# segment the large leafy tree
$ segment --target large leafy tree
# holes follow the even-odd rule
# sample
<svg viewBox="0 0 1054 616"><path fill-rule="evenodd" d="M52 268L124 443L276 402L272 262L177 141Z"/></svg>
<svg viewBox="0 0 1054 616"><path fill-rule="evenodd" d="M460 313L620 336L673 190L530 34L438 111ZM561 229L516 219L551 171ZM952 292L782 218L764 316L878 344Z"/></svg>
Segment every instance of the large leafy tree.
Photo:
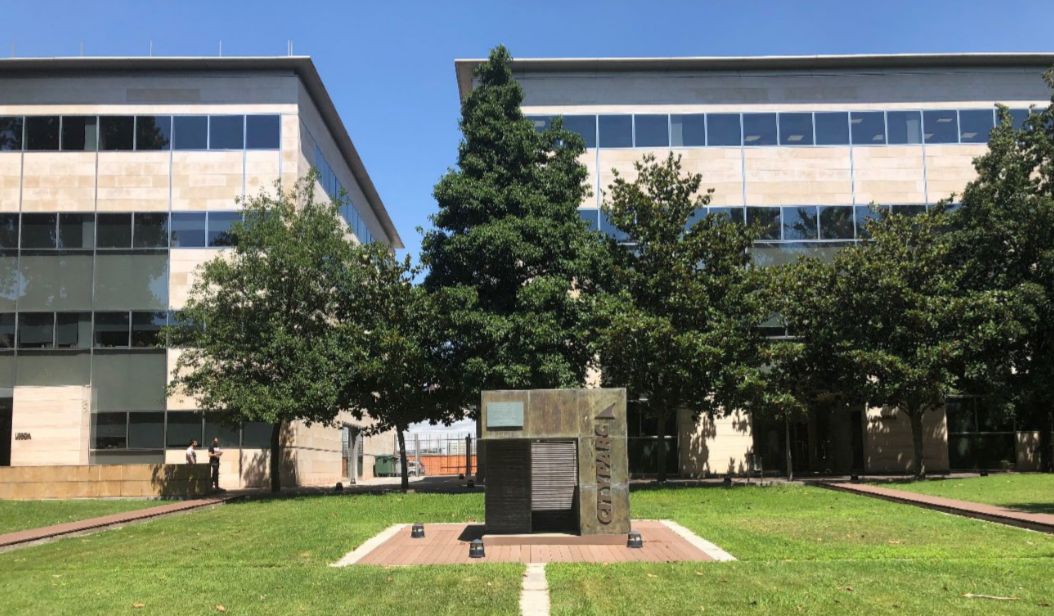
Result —
<svg viewBox="0 0 1054 616"><path fill-rule="evenodd" d="M961 206L954 216L955 267L965 270L963 283L971 289L1013 291L1021 300L1016 318L1024 329L1023 335L1008 340L1001 357L1005 358L1001 377L992 388L977 387L978 393L986 393L993 402L1016 410L1020 423L1040 430L1043 469L1054 470L1054 448L1050 429L1054 421L1054 305L1054 109L1053 105L1034 111L1021 130L1015 130L1007 109L1001 109L1001 124L991 132L988 152L974 160L978 177L968 184L962 195ZM1050 71L1045 76L1048 84L1054 89L1054 75Z"/></svg>
<svg viewBox="0 0 1054 616"><path fill-rule="evenodd" d="M498 46L474 74L478 83L463 103L457 167L443 176L433 191L440 210L431 219L435 227L424 235L422 261L428 270L423 287L432 292L449 317L446 335L458 379L443 386L459 389L462 407L478 407L480 392L485 389L574 387L583 384L592 355L589 346L591 255L597 243L575 211L589 192L586 168L578 161L585 144L579 135L563 129L559 119L548 129L539 133L520 110L524 92L512 76L510 52Z"/></svg>
<svg viewBox="0 0 1054 616"><path fill-rule="evenodd" d="M752 230L715 213L700 218L697 213L710 202L710 192L700 193L701 175L683 172L679 157L670 156L659 162L649 155L635 165L636 177L632 181L617 173L603 206L614 226L624 234L623 244L609 239L610 273L598 302L599 326L596 346L604 385L626 387L631 403L657 422L659 467L658 480L665 481L665 428L682 408L696 418L734 411L753 395L762 382L758 352L763 339L757 326L766 318L761 282L756 271L748 267Z"/></svg>
<svg viewBox="0 0 1054 616"><path fill-rule="evenodd" d="M351 362L342 381L345 399L356 412L366 412L372 420L371 432L396 431L400 451L402 489L408 489L405 433L410 424L426 421L447 423L458 418L460 410L456 403L456 391L445 386L454 380L449 370L451 348L443 336L444 315L435 299L412 281L418 270L411 266L409 257L399 261L384 245L370 245L360 251L359 258L362 266L347 285L340 285L338 315L338 336L349 339L343 346L362 349L362 357L356 354L345 357Z"/></svg>
<svg viewBox="0 0 1054 616"><path fill-rule="evenodd" d="M168 330L174 344L182 348L169 389L197 398L198 406L233 427L248 422L270 422L270 480L272 492L281 489L283 431L292 421L331 423L346 406L340 385L359 348L347 334L338 341L333 325L338 306L335 285L348 283L356 249L347 241L335 202L315 200L313 175L299 181L290 193L262 194L245 200L243 220L233 225L234 247L202 266L176 325Z"/></svg>

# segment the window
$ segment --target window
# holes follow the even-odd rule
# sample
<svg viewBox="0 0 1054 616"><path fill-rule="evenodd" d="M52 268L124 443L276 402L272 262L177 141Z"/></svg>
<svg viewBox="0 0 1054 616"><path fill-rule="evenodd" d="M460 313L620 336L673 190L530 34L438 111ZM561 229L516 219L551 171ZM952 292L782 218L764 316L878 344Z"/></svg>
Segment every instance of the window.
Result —
<svg viewBox="0 0 1054 616"><path fill-rule="evenodd" d="M891 213L905 215L911 217L925 212L927 208L925 205L893 205L890 209Z"/></svg>
<svg viewBox="0 0 1054 616"><path fill-rule="evenodd" d="M634 119L635 141L635 147L666 147L670 146L669 133L669 115L636 115Z"/></svg>
<svg viewBox="0 0 1054 616"><path fill-rule="evenodd" d="M168 246L168 214L158 213L136 213L134 217L133 248L163 248Z"/></svg>
<svg viewBox="0 0 1054 616"><path fill-rule="evenodd" d="M783 231L783 240L808 240L817 238L817 208L813 206L782 207Z"/></svg>
<svg viewBox="0 0 1054 616"><path fill-rule="evenodd" d="M71 252L30 251L23 250L18 260L19 279L21 283L19 302L19 310L91 310L93 301L92 285L94 256L90 251Z"/></svg>
<svg viewBox="0 0 1054 616"><path fill-rule="evenodd" d="M600 218L601 228L601 232L615 239L616 242L621 243L625 243L630 241L629 235L615 226L609 217L606 212L601 211Z"/></svg>
<svg viewBox="0 0 1054 616"><path fill-rule="evenodd" d="M870 235L867 229L867 225L870 221L877 220L882 216L885 211L884 206L875 206L875 210L869 206L855 206L857 238L869 238Z"/></svg>
<svg viewBox="0 0 1054 616"><path fill-rule="evenodd" d="M781 113L779 116L779 127L780 145L813 145L814 141L813 136L813 119L811 113Z"/></svg>
<svg viewBox="0 0 1054 616"><path fill-rule="evenodd" d="M849 206L830 206L819 208L820 239L853 239L854 231L853 208Z"/></svg>
<svg viewBox="0 0 1054 616"><path fill-rule="evenodd" d="M995 117L992 110L959 110L960 132L960 141L963 143L988 143L990 131L994 128Z"/></svg>
<svg viewBox="0 0 1054 616"><path fill-rule="evenodd" d="M857 145L880 145L886 143L884 112L851 112L850 122L852 135L852 144Z"/></svg>
<svg viewBox="0 0 1054 616"><path fill-rule="evenodd" d="M525 116L528 121L532 124L537 132L541 133L550 128L552 119L550 116Z"/></svg>
<svg viewBox="0 0 1054 616"><path fill-rule="evenodd" d="M97 147L97 118L93 116L63 116L61 123L62 128L61 135L61 149L65 151L95 151Z"/></svg>
<svg viewBox="0 0 1054 616"><path fill-rule="evenodd" d="M16 319L15 313L4 313L0 315L0 349L13 349L15 346Z"/></svg>
<svg viewBox="0 0 1054 616"><path fill-rule="evenodd" d="M599 209L579 209L578 212L582 220L587 223L589 231L597 231L599 228Z"/></svg>
<svg viewBox="0 0 1054 616"><path fill-rule="evenodd" d="M816 142L817 145L846 145L850 144L849 129L849 114L845 112L824 112L814 114Z"/></svg>
<svg viewBox="0 0 1054 616"><path fill-rule="evenodd" d="M0 249L17 249L19 240L19 214L0 214Z"/></svg>
<svg viewBox="0 0 1054 616"><path fill-rule="evenodd" d="M142 151L166 151L170 149L172 136L172 116L136 116L135 121L135 149Z"/></svg>
<svg viewBox="0 0 1054 616"><path fill-rule="evenodd" d="M127 449L127 413L117 413L108 412L92 414L92 449Z"/></svg>
<svg viewBox="0 0 1054 616"><path fill-rule="evenodd" d="M59 116L31 116L25 118L25 149L29 151L54 151L59 149L59 136L60 120Z"/></svg>
<svg viewBox="0 0 1054 616"><path fill-rule="evenodd" d="M20 116L9 116L5 117L0 117L0 151L18 151L22 150L23 135L23 118Z"/></svg>
<svg viewBox="0 0 1054 616"><path fill-rule="evenodd" d="M120 248L130 248L132 240L132 214L119 214L99 213L97 220L97 247L105 249Z"/></svg>
<svg viewBox="0 0 1054 616"><path fill-rule="evenodd" d="M777 116L773 113L744 113L743 118L743 144L747 146L765 146L777 144Z"/></svg>
<svg viewBox="0 0 1054 616"><path fill-rule="evenodd" d="M706 114L707 130L708 146L740 146L742 142L742 134L739 114Z"/></svg>
<svg viewBox="0 0 1054 616"><path fill-rule="evenodd" d="M171 248L206 247L206 213L172 213L171 218Z"/></svg>
<svg viewBox="0 0 1054 616"><path fill-rule="evenodd" d="M56 313L55 344L56 348L75 349L86 349L91 347L91 334L92 322L91 313L86 312L72 313L61 313Z"/></svg>
<svg viewBox="0 0 1054 616"><path fill-rule="evenodd" d="M135 252L125 251L97 252L95 256L94 305L96 310L160 310L168 308L168 252L164 250L152 251L140 250Z"/></svg>
<svg viewBox="0 0 1054 616"><path fill-rule="evenodd" d="M161 346L162 339L161 330L166 324L167 312L133 312L131 322L131 346L139 348Z"/></svg>
<svg viewBox="0 0 1054 616"><path fill-rule="evenodd" d="M265 422L247 422L242 429L242 448L250 448L269 449L272 427L272 425Z"/></svg>
<svg viewBox="0 0 1054 616"><path fill-rule="evenodd" d="M236 212L212 212L208 214L208 246L213 247L234 246L236 239L232 232L232 225L240 219L240 214Z"/></svg>
<svg viewBox="0 0 1054 616"><path fill-rule="evenodd" d="M18 315L18 335L17 346L22 349L49 348L54 346L54 313L39 313L23 312Z"/></svg>
<svg viewBox="0 0 1054 616"><path fill-rule="evenodd" d="M776 207L748 207L746 210L746 221L749 226L756 226L760 227L757 238L763 240L780 240L780 208Z"/></svg>
<svg viewBox="0 0 1054 616"><path fill-rule="evenodd" d="M219 422L216 415L211 415L205 414L205 447L211 446L213 438L218 438L220 447L238 447L240 434L238 429L229 427Z"/></svg>
<svg viewBox="0 0 1054 616"><path fill-rule="evenodd" d="M596 116L590 115L580 115L576 116L563 116L563 128L578 134L583 138L586 148L597 148L597 121Z"/></svg>
<svg viewBox="0 0 1054 616"><path fill-rule="evenodd" d="M145 411L164 410L166 395L167 365L166 352L162 350L112 350L96 349L91 356L91 364L93 392L97 392L96 408L101 411Z"/></svg>
<svg viewBox="0 0 1054 616"><path fill-rule="evenodd" d="M129 414L128 439L128 447L132 449L159 449L165 446L165 414L161 412L133 412Z"/></svg>
<svg viewBox="0 0 1054 616"><path fill-rule="evenodd" d="M210 116L209 121L209 150L239 150L245 148L244 133L244 116Z"/></svg>
<svg viewBox="0 0 1054 616"><path fill-rule="evenodd" d="M135 120L133 116L101 116L100 121L100 150L115 151L129 151L133 150L135 130Z"/></svg>
<svg viewBox="0 0 1054 616"><path fill-rule="evenodd" d="M121 348L129 346L129 312L95 312L94 317L94 347L99 348Z"/></svg>
<svg viewBox="0 0 1054 616"><path fill-rule="evenodd" d="M247 115L245 122L246 133L245 144L246 149L278 149L280 145L280 115Z"/></svg>
<svg viewBox="0 0 1054 616"><path fill-rule="evenodd" d="M888 139L889 144L918 144L922 142L921 114L917 111L889 111L887 115Z"/></svg>
<svg viewBox="0 0 1054 616"><path fill-rule="evenodd" d="M202 445L202 415L192 412L167 412L167 426L166 447L184 448L189 447L192 440L195 440Z"/></svg>
<svg viewBox="0 0 1054 616"><path fill-rule="evenodd" d="M1011 117L1012 125L1015 130L1020 130L1024 128L1026 122L1030 116L1031 111L1028 109L1010 109L1009 113Z"/></svg>
<svg viewBox="0 0 1054 616"><path fill-rule="evenodd" d="M23 214L21 228L21 246L25 249L52 249L57 247L57 214Z"/></svg>
<svg viewBox="0 0 1054 616"><path fill-rule="evenodd" d="M207 148L208 142L208 116L174 116L174 150L203 150Z"/></svg>
<svg viewBox="0 0 1054 616"><path fill-rule="evenodd" d="M632 123L632 116L628 115L601 115L599 118L599 144L601 148L628 148L633 146Z"/></svg>
<svg viewBox="0 0 1054 616"><path fill-rule="evenodd" d="M957 111L937 110L923 112L925 144L958 143L958 132Z"/></svg>
<svg viewBox="0 0 1054 616"><path fill-rule="evenodd" d="M58 247L64 249L90 249L94 247L95 235L95 214L78 214L64 213L59 215L58 238Z"/></svg>
<svg viewBox="0 0 1054 616"><path fill-rule="evenodd" d="M734 222L744 224L745 220L745 208L741 207L708 207L708 214L713 214L720 217L724 217Z"/></svg>
<svg viewBox="0 0 1054 616"><path fill-rule="evenodd" d="M693 114L689 115L670 115L671 131L671 142L673 146L700 147L706 145L706 126L704 114Z"/></svg>

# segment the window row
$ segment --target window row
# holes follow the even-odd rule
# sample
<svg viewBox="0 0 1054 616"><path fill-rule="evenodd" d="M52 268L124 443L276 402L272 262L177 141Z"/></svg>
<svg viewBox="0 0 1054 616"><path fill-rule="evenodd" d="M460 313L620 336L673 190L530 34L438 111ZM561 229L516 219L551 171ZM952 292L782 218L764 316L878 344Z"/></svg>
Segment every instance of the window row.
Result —
<svg viewBox="0 0 1054 616"><path fill-rule="evenodd" d="M46 213L0 214L0 249L62 250L183 248L194 247L222 247L235 245L231 227L242 215L238 212L189 212L165 213L138 212L132 213Z"/></svg>
<svg viewBox="0 0 1054 616"><path fill-rule="evenodd" d="M219 439L220 447L269 448L272 425L261 422L250 422L239 428L231 428L209 420L208 416L200 412L108 412L94 413L91 418L91 449L100 450L187 448L195 440L201 447L198 456L198 463L207 463L207 448L215 437Z"/></svg>
<svg viewBox="0 0 1054 616"><path fill-rule="evenodd" d="M155 348L163 345L162 328L170 323L175 324L175 317L166 311L124 311L84 312L34 312L0 313L0 349L36 349L143 348Z"/></svg>
<svg viewBox="0 0 1054 616"><path fill-rule="evenodd" d="M697 221L708 214L723 216L740 223L759 226L763 229L757 240L778 241L826 240L853 240L867 237L866 222L886 211L900 214L913 215L926 211L927 205L902 205L880 206L877 212L866 206L790 206L714 207L700 208L688 222L687 228L691 228ZM590 230L598 230L622 242L629 240L628 236L614 226L609 218L603 211L595 209L579 209L580 216L588 225Z"/></svg>
<svg viewBox="0 0 1054 616"><path fill-rule="evenodd" d="M991 132L998 120L998 110L994 109L866 111L662 114L583 115L563 116L563 127L583 136L587 148L605 148L753 146L872 145L987 143ZM1015 128L1021 128L1031 112L1027 109L1012 109L1011 114ZM554 116L527 116L540 132L551 126Z"/></svg>
<svg viewBox="0 0 1054 616"><path fill-rule="evenodd" d="M144 310L161 310L169 308L169 254L167 250L81 252L77 251L0 251L0 312Z"/></svg>
<svg viewBox="0 0 1054 616"><path fill-rule="evenodd" d="M351 200L349 195L337 178L335 173L321 152L320 148L316 145L315 154L315 167L319 172L319 183L330 198L341 202L340 211L341 215L345 220L356 237L362 243L371 243L374 239L365 221L359 212L357 207Z"/></svg>
<svg viewBox="0 0 1054 616"><path fill-rule="evenodd" d="M115 349L96 348L92 349L36 350L30 349L0 352L0 387L69 386L92 386L93 408L100 411L128 411L165 410L167 402L166 386L169 378L167 352L163 348Z"/></svg>
<svg viewBox="0 0 1054 616"><path fill-rule="evenodd" d="M134 151L201 150L267 150L280 148L280 115L194 115L86 116L0 116L0 151Z"/></svg>

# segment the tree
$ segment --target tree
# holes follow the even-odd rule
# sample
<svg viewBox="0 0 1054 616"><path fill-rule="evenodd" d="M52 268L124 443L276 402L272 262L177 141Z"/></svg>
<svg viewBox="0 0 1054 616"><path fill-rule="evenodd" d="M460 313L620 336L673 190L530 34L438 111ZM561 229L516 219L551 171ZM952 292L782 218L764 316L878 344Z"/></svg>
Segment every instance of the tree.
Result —
<svg viewBox="0 0 1054 616"><path fill-rule="evenodd" d="M509 52L499 45L476 71L477 85L463 103L457 166L443 177L433 190L440 210L431 218L434 226L423 238L422 263L429 269L423 284L450 317L446 331L458 380L447 386L459 388L462 408L477 408L482 389L576 387L582 384L592 357L589 345L591 259L597 244L576 211L589 192L586 169L578 159L585 151L581 136L563 129L561 120L539 133L520 111L523 91L512 75Z"/></svg>
<svg viewBox="0 0 1054 616"><path fill-rule="evenodd" d="M315 175L299 180L291 193L262 194L245 200L243 220L232 225L233 248L203 265L175 326L168 329L175 346L182 347L169 390L196 397L198 405L233 427L252 421L270 423L270 490L281 490L282 430L293 421L331 423L345 406L339 385L358 347L348 344L349 336L343 336L338 347L333 320L337 310L335 286L339 280L347 284L353 253L335 203L316 201L313 190Z"/></svg>
<svg viewBox="0 0 1054 616"><path fill-rule="evenodd" d="M625 245L609 239L610 274L598 303L600 322L596 345L604 385L626 387L631 403L657 422L659 466L658 481L665 481L665 428L678 410L688 410L694 418L734 411L762 383L757 351L763 339L757 326L766 318L761 282L755 270L748 267L753 230L712 213L699 219L696 213L710 202L710 192L700 194L701 175L683 173L679 157L670 156L660 163L649 155L635 165L637 177L631 182L617 172L604 207L613 225L625 235Z"/></svg>
<svg viewBox="0 0 1054 616"><path fill-rule="evenodd" d="M978 176L963 191L960 208L953 215L954 267L964 269L963 284L974 290L999 290L1015 294L1019 299L1016 319L1023 329L1023 335L1008 340L1000 355L1005 358L1000 377L992 388L977 387L978 393L986 393L990 400L1016 411L1019 421L1040 431L1042 469L1049 472L1054 470L1054 440L1050 435L1054 421L1054 346L1054 232L1054 124L1054 101L1051 106L1033 112L1022 130L1015 130L1009 112L1000 108L1001 123L991 132L988 151L974 161ZM1044 78L1054 89L1054 75L1049 71Z"/></svg>
<svg viewBox="0 0 1054 616"><path fill-rule="evenodd" d="M925 476L923 417L926 412L942 408L948 395L963 391L965 381L982 382L992 377L987 359L991 350L1016 334L1014 323L1007 318L1013 298L999 291L971 291L962 286L962 270L949 266L950 246L947 215L944 206L938 206L914 217L889 213L868 224L870 239L842 251L833 259L831 285L825 290L832 305L811 333L833 341L828 352L843 372L847 395L854 400L878 406L895 407L909 419L913 445L913 471L919 478Z"/></svg>
<svg viewBox="0 0 1054 616"><path fill-rule="evenodd" d="M366 412L374 421L370 432L396 431L400 451L402 489L408 489L407 459L404 435L410 424L425 421L449 423L459 418L460 409L456 403L456 391L445 387L454 380L448 370L451 347L444 338L443 316L438 305L424 289L413 284L413 278L420 270L411 266L409 257L398 261L385 246L374 245L364 248L359 256L364 270L347 284L339 286L339 336L350 338L348 346L361 347L363 356L354 355L346 372L354 377L344 380L344 398L357 413Z"/></svg>

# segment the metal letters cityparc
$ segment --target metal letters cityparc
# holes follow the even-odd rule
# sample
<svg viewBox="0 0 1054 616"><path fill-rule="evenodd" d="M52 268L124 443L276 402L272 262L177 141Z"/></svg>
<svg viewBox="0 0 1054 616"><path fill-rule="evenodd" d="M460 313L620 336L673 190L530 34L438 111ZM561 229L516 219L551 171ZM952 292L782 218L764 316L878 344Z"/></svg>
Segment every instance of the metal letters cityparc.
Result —
<svg viewBox="0 0 1054 616"><path fill-rule="evenodd" d="M596 476L597 496L597 520L606 525L612 523L611 475L611 442L609 436L609 430L606 424L596 423L595 428ZM613 405L599 415L597 419L605 418L612 415Z"/></svg>

